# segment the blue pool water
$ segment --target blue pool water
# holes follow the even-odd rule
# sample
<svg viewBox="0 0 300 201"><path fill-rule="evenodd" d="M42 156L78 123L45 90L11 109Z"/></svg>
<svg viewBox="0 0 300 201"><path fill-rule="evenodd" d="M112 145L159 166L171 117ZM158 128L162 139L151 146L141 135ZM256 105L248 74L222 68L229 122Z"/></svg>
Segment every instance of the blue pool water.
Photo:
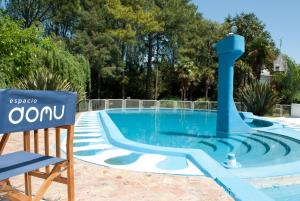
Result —
<svg viewBox="0 0 300 201"><path fill-rule="evenodd" d="M181 148L186 148L201 149L207 153L220 163L224 162L228 153L235 153L238 161L244 167L251 167L272 165L285 163L300 160L300 141L295 139L280 135L260 132L235 134L225 138L216 135L216 112L181 110L140 110L130 109L128 110L115 110L107 111L111 119L120 130L124 137L128 139L136 142L158 146ZM254 127L270 126L272 123L264 121L256 120L249 126Z"/></svg>
<svg viewBox="0 0 300 201"><path fill-rule="evenodd" d="M262 191L272 198L275 200L273 201L300 201L300 185L292 185L288 186L281 186L268 188L262 189Z"/></svg>

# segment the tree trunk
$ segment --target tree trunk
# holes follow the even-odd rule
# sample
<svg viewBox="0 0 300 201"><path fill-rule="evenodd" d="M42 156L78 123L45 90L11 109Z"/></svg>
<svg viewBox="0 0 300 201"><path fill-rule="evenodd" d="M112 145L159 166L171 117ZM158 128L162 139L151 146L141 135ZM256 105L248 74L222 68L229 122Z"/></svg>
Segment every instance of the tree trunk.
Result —
<svg viewBox="0 0 300 201"><path fill-rule="evenodd" d="M123 43L122 46L122 57L124 65L123 69L122 70L122 76L121 81L122 79L121 88L121 93L122 99L125 99L126 94L124 81L125 77L126 61L126 50L127 52L126 44Z"/></svg>
<svg viewBox="0 0 300 201"><path fill-rule="evenodd" d="M158 75L159 70L158 72L159 55L160 43L159 44L160 39L160 35L158 34L156 34L156 53L155 58L156 56L155 63L156 67L155 78L155 92L154 99L157 100L158 96L158 76L159 74Z"/></svg>
<svg viewBox="0 0 300 201"><path fill-rule="evenodd" d="M205 101L208 101L208 86L206 84L205 89Z"/></svg>
<svg viewBox="0 0 300 201"><path fill-rule="evenodd" d="M151 82L152 66L153 49L153 36L152 34L148 34L148 41L147 45L148 51L147 66L146 83L146 99L150 99L151 97Z"/></svg>
<svg viewBox="0 0 300 201"><path fill-rule="evenodd" d="M124 78L125 80L125 73L123 69L122 74L122 90L121 88L122 94L122 99L125 99L126 94L125 89Z"/></svg>
<svg viewBox="0 0 300 201"><path fill-rule="evenodd" d="M208 101L208 93L210 86L210 81L207 79L205 82L205 101Z"/></svg>
<svg viewBox="0 0 300 201"><path fill-rule="evenodd" d="M190 87L189 94L189 100L192 101L193 101L193 95L194 87L192 87L191 89Z"/></svg>
<svg viewBox="0 0 300 201"><path fill-rule="evenodd" d="M263 64L260 62L256 62L255 67L256 67L253 72L255 77L256 77L258 81L260 80L262 68Z"/></svg>
<svg viewBox="0 0 300 201"><path fill-rule="evenodd" d="M97 83L98 83L97 86L97 98L99 98L100 100L101 96L101 76L100 69L98 70Z"/></svg>
<svg viewBox="0 0 300 201"><path fill-rule="evenodd" d="M183 100L183 102L186 98L187 89L183 86L182 85L180 92L181 90L181 100Z"/></svg>

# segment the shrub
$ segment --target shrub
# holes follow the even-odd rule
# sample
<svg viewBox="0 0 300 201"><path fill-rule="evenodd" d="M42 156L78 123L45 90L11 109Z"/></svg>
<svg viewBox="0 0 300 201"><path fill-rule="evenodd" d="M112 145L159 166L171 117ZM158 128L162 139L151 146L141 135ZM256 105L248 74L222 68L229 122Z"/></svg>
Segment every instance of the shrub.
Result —
<svg viewBox="0 0 300 201"><path fill-rule="evenodd" d="M293 104L294 103L300 104L300 93L299 93L297 94L296 94L293 100Z"/></svg>
<svg viewBox="0 0 300 201"><path fill-rule="evenodd" d="M250 84L249 84L242 88L239 92L239 98L242 103L247 107L247 111L254 113L256 115L264 115L269 112L270 112L273 107L277 104L279 100L273 91L271 85L267 83L261 83L256 81Z"/></svg>
<svg viewBox="0 0 300 201"><path fill-rule="evenodd" d="M78 99L80 100L84 98L85 94L84 89L80 88L81 89L74 89L68 81L68 80L64 79L59 75L51 72L49 69L45 68L40 68L30 72L28 76L21 79L15 84L16 87L20 89L33 90L44 90L65 91L76 91L78 94Z"/></svg>

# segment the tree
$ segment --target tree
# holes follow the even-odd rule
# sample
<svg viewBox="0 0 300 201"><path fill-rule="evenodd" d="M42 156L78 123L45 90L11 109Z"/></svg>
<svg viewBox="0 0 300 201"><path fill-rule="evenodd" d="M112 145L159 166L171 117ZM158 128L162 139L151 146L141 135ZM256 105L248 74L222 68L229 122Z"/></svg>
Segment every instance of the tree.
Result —
<svg viewBox="0 0 300 201"><path fill-rule="evenodd" d="M79 22L79 16L81 9L80 2L82 1L78 0L73 0L69 1L63 0L64 1L59 1L59 5L57 10L53 13L53 17L49 18L51 19L46 21L42 22L45 28L45 31L47 35L55 34L58 36L62 37L63 40L67 40L73 37L75 33L77 26Z"/></svg>
<svg viewBox="0 0 300 201"><path fill-rule="evenodd" d="M89 79L89 65L83 57L77 55L75 56L66 51L63 43L55 42L53 38L48 37L44 37L39 28L33 26L33 27L22 29L22 22L12 20L8 17L0 16L0 39L2 46L0 50L0 55L2 59L0 61L0 74L5 76L3 85L13 87L21 78L25 78L30 75L31 72L37 69L44 69L63 77L61 78L71 83L72 89L76 89L78 91L84 90Z"/></svg>
<svg viewBox="0 0 300 201"><path fill-rule="evenodd" d="M115 29L111 31L113 35L121 45L121 56L124 63L126 63L126 50L131 43L132 43L139 33L141 38L143 38L146 44L147 52L147 63L146 86L146 98L150 98L151 94L151 76L152 68L153 46L153 35L158 32L162 31L162 25L158 22L157 17L158 9L152 1L143 1L138 3L131 1L124 2L128 4L124 4L119 0L115 0L108 3L108 8L110 12L114 17L117 21ZM125 97L124 85L122 85L122 96ZM124 83L125 76L124 75L125 70L123 70L122 79L122 83ZM132 30L134 26L135 30Z"/></svg>
<svg viewBox="0 0 300 201"><path fill-rule="evenodd" d="M9 85L15 81L19 77L24 74L28 74L31 69L32 60L35 56L35 50L39 48L41 44L40 35L41 37L42 32L37 28L22 29L21 26L22 22L18 21L13 21L8 17L4 16L0 16L0 39L1 43L0 56L1 57L0 64L0 72L6 75L5 80L6 85Z"/></svg>
<svg viewBox="0 0 300 201"><path fill-rule="evenodd" d="M12 18L19 20L24 20L24 27L27 28L31 26L34 22L40 22L42 23L53 18L55 15L59 13L59 9L64 5L69 3L65 0L11 0L6 2L6 7L9 14Z"/></svg>
<svg viewBox="0 0 300 201"><path fill-rule="evenodd" d="M191 87L196 85L199 83L201 75L198 68L195 66L193 62L188 59L184 59L176 65L175 66L175 72L177 72L178 78L178 79L180 82L180 86L181 98L182 100L186 100L186 96L187 92Z"/></svg>
<svg viewBox="0 0 300 201"><path fill-rule="evenodd" d="M70 49L74 53L82 55L88 60L91 67L91 98L101 98L107 90L101 85L105 85L105 82L109 82L110 85L116 85L115 80L115 72L109 73L103 73L107 71L111 72L111 69L115 69L116 66L119 66L120 57L119 46L115 43L111 34L108 30L112 29L111 28L111 20L107 9L105 0L85 0L80 2L80 10L78 19L78 23L74 32L74 36L69 40L68 39L67 43ZM115 86L114 90L111 90L112 93L118 90ZM103 76L107 76L106 78Z"/></svg>
<svg viewBox="0 0 300 201"><path fill-rule="evenodd" d="M83 56L77 55L75 56L66 51L62 42L53 42L49 37L43 40L41 48L36 50L36 57L32 61L32 65L34 69L43 68L49 69L51 73L59 74L63 78L61 79L65 79L71 84L71 88L79 92L86 90L87 85L90 80L90 68L89 64Z"/></svg>
<svg viewBox="0 0 300 201"><path fill-rule="evenodd" d="M253 69L253 73L255 77L259 80L260 80L261 71L265 68L266 68L272 72L273 68L273 62L277 56L273 48L265 38L261 37L256 37L252 42L250 45L249 49L248 58L250 65L251 63L254 68Z"/></svg>
<svg viewBox="0 0 300 201"><path fill-rule="evenodd" d="M281 98L281 102L285 104L291 104L299 94L300 92L300 67L291 59L287 57L284 58L287 60L287 64L288 68L286 72L276 74L274 77L274 83L276 87L276 89L278 93Z"/></svg>
<svg viewBox="0 0 300 201"><path fill-rule="evenodd" d="M201 73L205 83L205 101L208 101L209 100L208 95L209 90L210 90L212 85L216 80L215 76L216 70L211 67L205 67L204 69L203 67L202 73Z"/></svg>
<svg viewBox="0 0 300 201"><path fill-rule="evenodd" d="M244 87L245 85L253 80L253 74L251 66L242 60L238 60L235 64L235 82L236 88Z"/></svg>

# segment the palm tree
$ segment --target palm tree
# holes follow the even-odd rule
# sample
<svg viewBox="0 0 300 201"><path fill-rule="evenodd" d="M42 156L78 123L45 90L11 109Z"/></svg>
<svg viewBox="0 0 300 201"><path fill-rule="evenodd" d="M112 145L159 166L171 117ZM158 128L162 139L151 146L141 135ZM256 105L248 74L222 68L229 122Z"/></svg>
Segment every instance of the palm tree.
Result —
<svg viewBox="0 0 300 201"><path fill-rule="evenodd" d="M33 90L44 90L65 91L76 91L78 94L78 101L79 101L85 98L85 92L83 88L75 89L73 88L68 80L62 78L60 75L52 73L49 69L45 68L39 68L37 69L32 71L28 76L18 80L16 84L15 82L15 87L20 89Z"/></svg>
<svg viewBox="0 0 300 201"><path fill-rule="evenodd" d="M204 67L201 73L203 79L204 77L205 81L205 99L207 102L208 98L208 94L209 90L211 87L211 86L215 81L215 69L209 67L205 67L205 69Z"/></svg>
<svg viewBox="0 0 300 201"><path fill-rule="evenodd" d="M177 74L178 78L180 82L180 86L181 98L182 100L186 100L186 96L187 92L190 88L190 87L195 86L199 83L201 75L198 68L194 65L194 62L187 59L184 59L176 65L175 66L175 71Z"/></svg>
<svg viewBox="0 0 300 201"><path fill-rule="evenodd" d="M247 63L242 60L238 60L235 65L236 71L235 69L236 76L237 74L236 78L238 79L238 88L240 87L244 87L249 81L253 79L253 74L251 66L247 64Z"/></svg>
<svg viewBox="0 0 300 201"><path fill-rule="evenodd" d="M271 67L273 66L273 62L276 57L276 53L275 51L270 44L270 43L266 38L257 36L252 42L249 47L249 51L250 50L248 54L249 58L249 63L252 64L253 72L254 76L259 80L260 80L261 71L262 71L264 67Z"/></svg>

